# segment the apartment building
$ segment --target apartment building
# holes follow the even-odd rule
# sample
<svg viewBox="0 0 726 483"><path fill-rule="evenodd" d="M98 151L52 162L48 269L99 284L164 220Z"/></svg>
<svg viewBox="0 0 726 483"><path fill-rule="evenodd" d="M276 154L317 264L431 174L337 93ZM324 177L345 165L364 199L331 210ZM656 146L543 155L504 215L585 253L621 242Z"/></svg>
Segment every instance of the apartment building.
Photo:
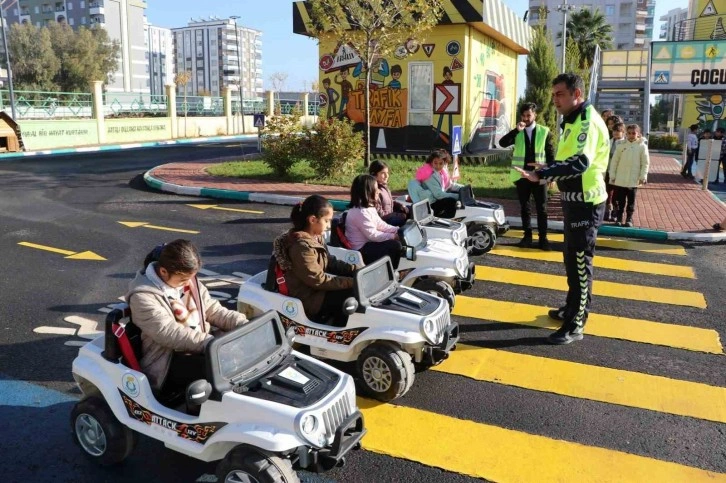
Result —
<svg viewBox="0 0 726 483"><path fill-rule="evenodd" d="M676 40L674 37L682 24L688 17L688 8L676 8L670 10L659 18L662 23L660 27L659 40Z"/></svg>
<svg viewBox="0 0 726 483"><path fill-rule="evenodd" d="M648 46L652 37L654 18L655 0L566 0L529 0L529 11L528 18L531 26L540 24L540 8L544 6L547 12L546 26L556 46L560 44L560 38L563 31L563 12L557 8L566 3L574 10L583 9L600 10L605 16L608 22L613 28L612 48L619 50L644 48ZM558 57L562 54L558 48L557 53Z"/></svg>
<svg viewBox="0 0 726 483"><path fill-rule="evenodd" d="M97 25L106 29L111 39L119 41L121 49L118 71L113 74L113 81L105 88L110 92L149 92L150 83L146 53L144 26L146 22L145 12L147 5L145 0L19 0L5 12L8 24L19 23L32 23L39 27L46 25L51 22L65 22L72 27Z"/></svg>
<svg viewBox="0 0 726 483"><path fill-rule="evenodd" d="M230 18L223 19L211 18L191 21L186 27L172 29L174 47L175 69L177 73L189 72L191 77L187 85L177 85L177 94L198 95L202 93L208 93L214 96L222 95L226 86L230 86L234 91L241 92L244 99L260 99L263 95L262 56L262 31L236 25L235 20Z"/></svg>
<svg viewBox="0 0 726 483"><path fill-rule="evenodd" d="M171 29L145 24L146 54L146 59L148 64L149 78L149 89L151 95L165 95L165 84L173 84L174 80L175 71L173 41L173 37Z"/></svg>

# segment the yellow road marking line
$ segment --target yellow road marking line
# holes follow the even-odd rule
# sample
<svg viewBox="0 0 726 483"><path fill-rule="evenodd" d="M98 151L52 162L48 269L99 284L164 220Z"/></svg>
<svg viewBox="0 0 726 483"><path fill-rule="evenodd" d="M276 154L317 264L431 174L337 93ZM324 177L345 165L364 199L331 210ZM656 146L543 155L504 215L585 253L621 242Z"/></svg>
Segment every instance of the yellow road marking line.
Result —
<svg viewBox="0 0 726 483"><path fill-rule="evenodd" d="M183 233L194 234L199 234L199 231L176 228L166 227L154 225L150 224L146 222L127 222L119 221L118 223L131 228L136 228L140 227L159 230Z"/></svg>
<svg viewBox="0 0 726 483"><path fill-rule="evenodd" d="M590 312L585 334L690 350L718 354L724 354L718 331L713 330L659 322L600 314ZM453 312L454 315L498 322L525 325L556 330L562 323L547 317L548 308L534 305L458 295Z"/></svg>
<svg viewBox="0 0 726 483"><path fill-rule="evenodd" d="M630 240L598 236L596 245L600 247L639 251L653 253L686 256L687 254L685 250L682 246L665 244L661 244ZM551 241L562 242L564 238L562 233L548 233L548 239ZM524 232L520 230L510 230L503 236L521 238ZM536 231L532 237L538 237Z"/></svg>
<svg viewBox="0 0 726 483"><path fill-rule="evenodd" d="M27 242L19 242L18 245L29 247L60 254L67 255L72 255L76 253L75 251L66 250L58 248Z"/></svg>
<svg viewBox="0 0 726 483"><path fill-rule="evenodd" d="M211 209L223 211L228 211L245 213L254 214L264 214L264 211L233 208L225 207L217 205L193 204L189 204L186 206L197 208L203 210Z"/></svg>
<svg viewBox="0 0 726 483"><path fill-rule="evenodd" d="M669 289L605 281L594 280L592 289L594 295L624 299L702 308L707 308L706 300L700 292L673 289ZM498 268L487 266L476 266L476 280L504 283L563 291L567 291L567 282L565 276L551 275L525 271Z"/></svg>
<svg viewBox="0 0 726 483"><path fill-rule="evenodd" d="M358 397L358 404L364 415L368 432L361 442L366 450L412 461L458 473L499 482L549 481L587 483L640 481L726 482L726 475L633 454L560 440L438 414L418 409L375 402Z"/></svg>
<svg viewBox="0 0 726 483"><path fill-rule="evenodd" d="M446 361L432 369L440 372L464 376L473 379L585 399L726 423L726 388L634 372L516 353L459 344Z"/></svg>
<svg viewBox="0 0 726 483"><path fill-rule="evenodd" d="M99 261L106 261L107 259L91 251L77 252L43 245L27 242L18 242L19 245L42 250L65 255L66 259Z"/></svg>
<svg viewBox="0 0 726 483"><path fill-rule="evenodd" d="M593 259L594 267L622 271L637 272L658 275L695 279L696 277L692 268L687 266L666 264L631 260L596 255ZM550 262L563 263L562 253L554 251L548 252L536 249L522 248L506 245L496 245L490 253L497 255L516 258L538 260Z"/></svg>

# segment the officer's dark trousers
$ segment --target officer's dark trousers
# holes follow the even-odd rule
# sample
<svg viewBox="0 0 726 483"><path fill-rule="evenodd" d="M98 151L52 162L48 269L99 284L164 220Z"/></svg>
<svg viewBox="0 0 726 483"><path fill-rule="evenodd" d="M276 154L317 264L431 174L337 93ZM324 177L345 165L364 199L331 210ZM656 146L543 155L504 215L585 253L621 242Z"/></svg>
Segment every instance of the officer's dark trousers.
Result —
<svg viewBox="0 0 726 483"><path fill-rule="evenodd" d="M564 228L564 240L563 255L567 278L568 288L564 318L566 324L584 326L587 320L591 301L593 274L593 260L598 229L603 220L606 202L595 205L588 203L573 203L563 202Z"/></svg>
<svg viewBox="0 0 726 483"><path fill-rule="evenodd" d="M531 236L532 232L531 221L530 198L534 197L535 204L537 215L537 220L539 239L542 240L547 238L547 223L548 219L546 206L547 198L547 184L534 183L525 179L520 179L515 184L517 190L521 211L522 226L526 236Z"/></svg>

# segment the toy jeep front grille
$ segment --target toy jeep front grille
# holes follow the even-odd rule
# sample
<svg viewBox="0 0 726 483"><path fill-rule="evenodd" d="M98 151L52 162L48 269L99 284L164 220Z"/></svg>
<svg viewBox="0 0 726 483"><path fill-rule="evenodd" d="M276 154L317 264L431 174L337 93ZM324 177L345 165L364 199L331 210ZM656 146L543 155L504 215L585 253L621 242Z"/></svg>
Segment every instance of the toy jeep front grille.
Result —
<svg viewBox="0 0 726 483"><path fill-rule="evenodd" d="M332 441L339 426L352 414L353 410L348 394L343 394L340 398L331 404L328 408L323 411L322 417L325 429L325 435L328 440Z"/></svg>
<svg viewBox="0 0 726 483"><path fill-rule="evenodd" d="M437 340L442 340L443 336L450 324L450 315L447 307L443 304L439 311L439 315L435 316L435 320L437 332Z"/></svg>

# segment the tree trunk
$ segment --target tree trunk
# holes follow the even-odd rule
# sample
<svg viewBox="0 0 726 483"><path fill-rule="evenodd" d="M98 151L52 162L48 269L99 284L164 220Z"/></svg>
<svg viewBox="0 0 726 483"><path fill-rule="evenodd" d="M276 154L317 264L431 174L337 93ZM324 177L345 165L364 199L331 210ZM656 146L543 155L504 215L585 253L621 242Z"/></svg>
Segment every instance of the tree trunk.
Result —
<svg viewBox="0 0 726 483"><path fill-rule="evenodd" d="M370 67L371 69L370 62L366 72L365 87L365 129L364 140L366 147L364 161L364 167L368 167L370 163L371 153L370 128L370 86L371 76Z"/></svg>

